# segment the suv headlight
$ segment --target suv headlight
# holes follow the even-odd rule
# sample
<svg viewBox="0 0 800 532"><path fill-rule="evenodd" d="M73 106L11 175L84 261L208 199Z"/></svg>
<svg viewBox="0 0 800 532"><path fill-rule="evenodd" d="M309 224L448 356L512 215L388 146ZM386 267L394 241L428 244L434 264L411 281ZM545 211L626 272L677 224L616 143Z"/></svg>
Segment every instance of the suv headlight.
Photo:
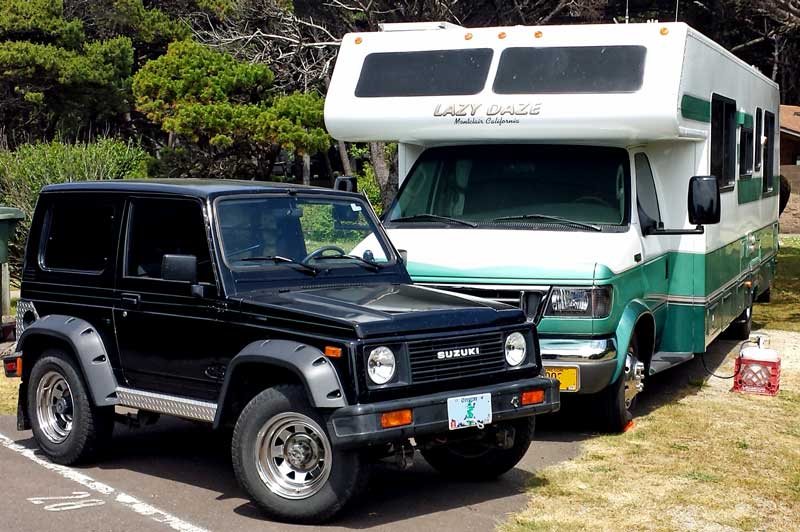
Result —
<svg viewBox="0 0 800 532"><path fill-rule="evenodd" d="M367 361L367 373L371 381L376 384L381 385L385 384L393 379L396 369L396 360L394 352L389 348L384 346L380 346L370 350Z"/></svg>
<svg viewBox="0 0 800 532"><path fill-rule="evenodd" d="M592 287L552 287L545 315L549 316L568 317L604 318L611 313L612 289L610 285Z"/></svg>
<svg viewBox="0 0 800 532"><path fill-rule="evenodd" d="M519 332L514 332L509 334L505 342L505 357L508 364L513 367L520 366L525 359L527 351L527 343L524 335Z"/></svg>

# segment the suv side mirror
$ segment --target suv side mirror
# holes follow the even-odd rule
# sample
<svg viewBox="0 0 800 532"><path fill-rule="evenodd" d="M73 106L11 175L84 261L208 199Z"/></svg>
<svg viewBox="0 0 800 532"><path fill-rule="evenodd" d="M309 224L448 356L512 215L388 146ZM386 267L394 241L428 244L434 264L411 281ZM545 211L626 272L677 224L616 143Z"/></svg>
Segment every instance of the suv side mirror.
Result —
<svg viewBox="0 0 800 532"><path fill-rule="evenodd" d="M690 181L688 200L688 211L690 223L697 225L716 224L720 222L721 215L720 210L720 193L717 179L713 176L693 176Z"/></svg>
<svg viewBox="0 0 800 532"><path fill-rule="evenodd" d="M335 179L333 188L336 190L348 192L357 192L357 178L354 176L340 176Z"/></svg>
<svg viewBox="0 0 800 532"><path fill-rule="evenodd" d="M188 282L192 284L197 284L197 258L193 255L187 255L165 254L162 259L161 272L161 276L164 280Z"/></svg>

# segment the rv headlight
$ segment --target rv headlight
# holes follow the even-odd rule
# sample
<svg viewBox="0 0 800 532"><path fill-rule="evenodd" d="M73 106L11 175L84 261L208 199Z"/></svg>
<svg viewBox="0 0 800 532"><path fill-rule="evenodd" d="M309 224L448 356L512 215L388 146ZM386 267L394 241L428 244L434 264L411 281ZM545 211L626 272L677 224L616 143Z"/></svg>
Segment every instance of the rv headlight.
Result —
<svg viewBox="0 0 800 532"><path fill-rule="evenodd" d="M552 287L545 315L556 317L571 317L604 318L610 314L612 297L612 287L608 285L595 287Z"/></svg>
<svg viewBox="0 0 800 532"><path fill-rule="evenodd" d="M527 350L527 344L524 335L518 332L513 332L506 338L505 345L505 357L508 364L513 367L519 366L524 361Z"/></svg>
<svg viewBox="0 0 800 532"><path fill-rule="evenodd" d="M380 346L371 350L368 356L367 363L367 373L371 381L376 384L381 385L385 384L393 378L396 370L396 359L394 353L390 348L384 346Z"/></svg>

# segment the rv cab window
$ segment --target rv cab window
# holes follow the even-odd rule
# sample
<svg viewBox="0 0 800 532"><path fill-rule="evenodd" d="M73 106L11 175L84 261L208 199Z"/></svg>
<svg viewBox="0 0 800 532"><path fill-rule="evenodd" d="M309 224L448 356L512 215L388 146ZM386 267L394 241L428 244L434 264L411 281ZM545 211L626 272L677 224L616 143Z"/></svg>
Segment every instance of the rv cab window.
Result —
<svg viewBox="0 0 800 532"><path fill-rule="evenodd" d="M656 228L661 219L656 189L652 172L648 157L643 153L637 153L634 157L636 177L636 184L637 204L640 226L643 231L648 228Z"/></svg>
<svg viewBox="0 0 800 532"><path fill-rule="evenodd" d="M628 152L620 148L529 144L525 145L468 145L430 148L421 155L410 172L385 220L387 225L412 223L463 228L469 224L522 228L556 230L587 230L586 224L601 226L606 230L620 230L629 222L630 162ZM558 218L580 223L566 223Z"/></svg>
<svg viewBox="0 0 800 532"><path fill-rule="evenodd" d="M731 190L735 183L736 147L737 143L736 134L737 123L736 116L736 102L730 99L716 94L712 96L710 171L717 179L721 190Z"/></svg>

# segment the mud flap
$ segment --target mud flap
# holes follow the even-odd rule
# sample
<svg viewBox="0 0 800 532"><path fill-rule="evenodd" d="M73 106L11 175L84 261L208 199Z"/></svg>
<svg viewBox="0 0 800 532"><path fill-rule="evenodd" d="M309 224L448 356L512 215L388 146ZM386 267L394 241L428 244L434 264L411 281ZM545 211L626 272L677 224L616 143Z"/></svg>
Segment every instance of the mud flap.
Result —
<svg viewBox="0 0 800 532"><path fill-rule="evenodd" d="M27 383L23 382L19 386L18 396L17 417L17 430L22 431L31 429L31 424L27 414Z"/></svg>

